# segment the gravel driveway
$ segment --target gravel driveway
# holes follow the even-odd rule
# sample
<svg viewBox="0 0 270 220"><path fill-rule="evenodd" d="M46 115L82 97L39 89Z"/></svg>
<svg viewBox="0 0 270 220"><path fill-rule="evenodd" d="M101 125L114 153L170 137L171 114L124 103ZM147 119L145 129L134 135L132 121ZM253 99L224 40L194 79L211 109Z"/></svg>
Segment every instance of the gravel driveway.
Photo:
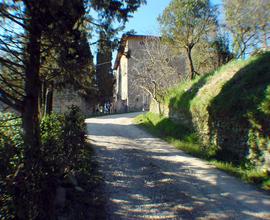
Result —
<svg viewBox="0 0 270 220"><path fill-rule="evenodd" d="M132 113L94 118L86 119L90 141L95 145L96 155L96 159L100 166L100 171L104 178L104 192L107 199L106 209L107 219L222 219L270 219L270 196L263 192L257 191L254 187L244 183L214 168L206 162L188 155L176 149L160 139L154 137L132 124L133 119L139 113Z"/></svg>

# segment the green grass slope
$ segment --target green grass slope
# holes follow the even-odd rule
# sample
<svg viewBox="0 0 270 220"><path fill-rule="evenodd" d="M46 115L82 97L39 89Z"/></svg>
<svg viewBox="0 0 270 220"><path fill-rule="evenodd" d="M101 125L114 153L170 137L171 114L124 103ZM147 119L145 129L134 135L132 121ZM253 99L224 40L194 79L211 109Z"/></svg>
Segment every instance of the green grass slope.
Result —
<svg viewBox="0 0 270 220"><path fill-rule="evenodd" d="M193 81L184 83L178 87L171 89L166 101L171 113L177 112L190 119L189 124L194 127L200 137L201 141L206 145L215 145L217 150L217 155L222 159L234 162L241 162L247 157L257 164L266 165L268 157L267 152L269 152L269 129L267 125L269 121L270 113L269 109L270 73L270 52L264 54L258 55L244 61L233 61L214 72L201 77Z"/></svg>
<svg viewBox="0 0 270 220"><path fill-rule="evenodd" d="M169 117L177 115L188 120L179 125L172 125L173 121L165 121L169 119L154 116L149 114L140 119L143 125L154 130L171 142L176 141L178 146L183 149L185 146L193 146L190 153L224 162L216 162L217 166L253 182L268 181L270 170L270 52L262 54L257 55L245 60L233 61L220 68L216 71L200 77L194 80L182 83L178 86L171 89L164 103L169 109ZM193 138L189 138L190 134ZM190 150L184 149L189 152Z"/></svg>

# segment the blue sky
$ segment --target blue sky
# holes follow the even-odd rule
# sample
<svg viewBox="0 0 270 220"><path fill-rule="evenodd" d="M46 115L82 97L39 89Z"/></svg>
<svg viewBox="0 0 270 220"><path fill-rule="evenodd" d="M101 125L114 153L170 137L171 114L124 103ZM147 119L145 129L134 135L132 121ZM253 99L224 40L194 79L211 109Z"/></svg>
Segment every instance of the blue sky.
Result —
<svg viewBox="0 0 270 220"><path fill-rule="evenodd" d="M126 26L126 31L133 29L135 30L137 34L141 34L145 35L149 34L154 35L158 35L159 33L159 26L157 20L157 18L169 4L171 0L147 0L147 4L140 7L136 13L134 14L133 18L130 19ZM220 5L222 4L222 0L210 0L212 4L216 5Z"/></svg>
<svg viewBox="0 0 270 220"><path fill-rule="evenodd" d="M156 35L156 36L160 35L159 29L159 25L157 19L157 18L169 4L171 0L147 0L147 4L140 7L133 15L133 16L126 25L124 32L128 31L133 30L139 35ZM210 0L212 4L216 5L220 5L222 4L222 0ZM114 62L116 55L117 51L114 51L113 56L113 62Z"/></svg>

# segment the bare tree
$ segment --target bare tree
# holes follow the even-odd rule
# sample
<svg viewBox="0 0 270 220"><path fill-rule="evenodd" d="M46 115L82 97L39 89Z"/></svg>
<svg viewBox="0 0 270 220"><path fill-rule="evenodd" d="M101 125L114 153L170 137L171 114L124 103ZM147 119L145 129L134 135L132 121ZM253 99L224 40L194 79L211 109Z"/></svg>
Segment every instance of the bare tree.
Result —
<svg viewBox="0 0 270 220"><path fill-rule="evenodd" d="M159 108L159 114L162 114L160 103L164 100L167 91L169 87L176 85L179 81L185 77L185 68L184 64L181 65L179 61L181 59L171 52L171 50L168 45L162 42L160 38L156 37L150 37L142 42L142 49L136 51L132 53L131 58L135 61L132 69L134 77L134 83L148 93L154 101L158 104Z"/></svg>

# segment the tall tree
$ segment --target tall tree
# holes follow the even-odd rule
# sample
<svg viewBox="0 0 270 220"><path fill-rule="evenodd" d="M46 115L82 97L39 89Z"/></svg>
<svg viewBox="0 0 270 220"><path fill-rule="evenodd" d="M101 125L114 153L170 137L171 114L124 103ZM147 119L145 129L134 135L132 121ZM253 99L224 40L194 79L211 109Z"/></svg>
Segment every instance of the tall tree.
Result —
<svg viewBox="0 0 270 220"><path fill-rule="evenodd" d="M25 149L24 150L24 175L29 187L19 188L25 192L20 191L16 194L18 202L14 203L18 205L16 208L17 219L33 219L37 218L42 219L44 213L40 206L42 199L39 188L40 187L40 175L42 172L41 143L40 138L41 82L42 82L40 69L41 67L41 55L43 47L42 42L42 37L46 35L50 35L50 40L55 40L54 35L56 27L59 32L65 33L72 32L75 24L82 17L84 13L83 1L75 0L62 2L46 1L39 0L31 1L8 1L1 3L0 11L1 23L1 46L0 63L2 67L8 70L9 78L7 84L4 79L0 88L1 95L0 100L18 111L22 116L22 123ZM23 203L27 204L27 200L32 205L31 210L24 209ZM15 83L15 79L20 80L20 84ZM64 38L57 43L62 45ZM63 10L64 6L67 10Z"/></svg>
<svg viewBox="0 0 270 220"><path fill-rule="evenodd" d="M84 20L85 9L92 8L101 11L103 16L115 16L117 19L126 21L131 12L134 12L144 0L120 1L69 0L57 1L31 0L19 0L17 1L1 1L0 7L0 101L15 109L22 117L22 124L25 148L23 169L28 171L19 176L21 167L19 168L17 177L21 177L25 186L17 195L18 200L16 213L17 213L16 219L48 219L44 210L41 205L42 201L41 186L41 181L40 177L43 172L43 159L41 155L40 124L42 97L41 93L43 81L49 81L47 73L54 75L59 79L68 79L74 83L79 83L82 79L73 76L82 65L92 61L82 59L89 50L87 52L87 42L85 37L80 30L81 24ZM29 202L31 210L21 208ZM54 60L56 57L57 63L48 59ZM83 70L84 74L90 70ZM57 68L52 67L55 64ZM49 71L53 69L58 71Z"/></svg>
<svg viewBox="0 0 270 220"><path fill-rule="evenodd" d="M118 45L117 34L124 29L126 23L131 16L131 14L135 12L141 4L145 4L147 2L144 0L120 1L116 0L104 0L102 1L92 0L93 7L98 13L98 20L94 24L98 27L99 39L97 42L98 44L96 68L96 78L99 91L99 103L103 105L106 102L110 102L112 98L113 94L113 90L114 78L112 72L112 52Z"/></svg>
<svg viewBox="0 0 270 220"><path fill-rule="evenodd" d="M112 18L120 22L127 22L128 20L131 16L131 14L135 12L140 6L141 5L146 3L146 0L88 0L90 3L90 7L97 11L102 18Z"/></svg>
<svg viewBox="0 0 270 220"><path fill-rule="evenodd" d="M233 40L233 47L236 58L245 57L246 54L251 52L255 49L262 48L262 47L267 48L269 39L270 31L270 1L266 0L258 0L255 5L253 0L224 0L225 18L225 24L227 28L230 32L232 36Z"/></svg>
<svg viewBox="0 0 270 220"><path fill-rule="evenodd" d="M113 94L113 88L114 78L112 72L112 54L113 46L109 34L102 30L100 30L100 34L99 39L97 56L96 69L96 78L98 86L99 92L99 101L102 105L106 102L111 102L112 100L111 101Z"/></svg>
<svg viewBox="0 0 270 220"><path fill-rule="evenodd" d="M35 151L40 147L39 128L40 112L41 83L44 76L40 73L42 58L42 53L51 50L51 47L46 47L46 44L53 47L57 55L59 54L63 57L71 58L71 60L78 55L78 50L72 48L72 43L76 37L81 32L77 31L80 26L81 19L85 12L85 8L93 8L98 11L104 17L111 17L115 19L126 21L132 12L136 11L140 5L145 2L144 0L126 1L118 1L112 0L108 1L98 1L92 0L86 1L80 0L46 1L39 0L33 1L22 0L20 1L6 1L0 4L1 44L1 48L0 61L2 69L7 69L10 77L7 81L2 73L2 86L0 88L1 95L0 100L15 109L22 114L25 139L25 143L30 152L26 153L30 161ZM67 65L64 61L65 70L71 69L73 65ZM17 85L16 80L22 81ZM64 73L63 78L68 76ZM55 74L59 75L61 73L57 72ZM60 60L65 61L65 59Z"/></svg>
<svg viewBox="0 0 270 220"><path fill-rule="evenodd" d="M210 33L216 21L215 12L214 8L210 6L209 0L172 0L167 8L166 7L161 16L159 16L158 20L161 26L162 35L167 41L185 52L187 57L188 62L190 79L194 79L196 72L192 57L192 49L209 33Z"/></svg>

